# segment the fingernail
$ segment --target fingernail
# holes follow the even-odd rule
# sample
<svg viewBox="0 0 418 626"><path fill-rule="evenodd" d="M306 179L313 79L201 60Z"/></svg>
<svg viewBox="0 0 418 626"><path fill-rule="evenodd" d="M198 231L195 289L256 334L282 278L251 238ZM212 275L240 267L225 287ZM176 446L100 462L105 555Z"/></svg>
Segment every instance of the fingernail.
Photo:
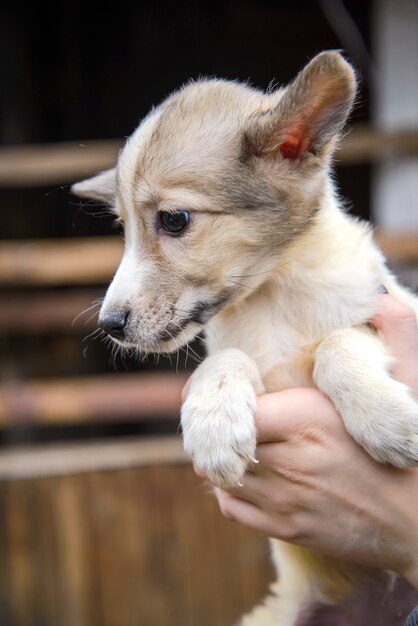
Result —
<svg viewBox="0 0 418 626"><path fill-rule="evenodd" d="M378 293L384 294L388 294L389 293L385 286L383 285L384 284L380 285L378 289Z"/></svg>

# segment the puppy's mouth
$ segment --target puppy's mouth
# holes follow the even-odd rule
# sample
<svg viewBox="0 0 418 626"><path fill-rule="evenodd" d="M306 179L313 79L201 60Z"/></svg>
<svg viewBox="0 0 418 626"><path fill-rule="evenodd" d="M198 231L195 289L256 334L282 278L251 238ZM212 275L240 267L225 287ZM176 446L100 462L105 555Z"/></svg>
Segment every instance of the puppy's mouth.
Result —
<svg viewBox="0 0 418 626"><path fill-rule="evenodd" d="M230 294L225 294L213 300L197 302L192 307L183 317L169 320L159 332L156 328L154 333L149 333L147 337L128 329L124 338L111 337L120 347L128 349L132 348L138 350L142 353L163 352L172 352L182 347L192 341L203 328L209 320L225 306L230 299Z"/></svg>
<svg viewBox="0 0 418 626"><path fill-rule="evenodd" d="M190 327L195 326L198 332L209 320L214 315L227 303L229 296L224 295L213 301L199 302L194 304L188 315L177 322L170 321L160 332L155 341L162 342L170 341L176 339Z"/></svg>

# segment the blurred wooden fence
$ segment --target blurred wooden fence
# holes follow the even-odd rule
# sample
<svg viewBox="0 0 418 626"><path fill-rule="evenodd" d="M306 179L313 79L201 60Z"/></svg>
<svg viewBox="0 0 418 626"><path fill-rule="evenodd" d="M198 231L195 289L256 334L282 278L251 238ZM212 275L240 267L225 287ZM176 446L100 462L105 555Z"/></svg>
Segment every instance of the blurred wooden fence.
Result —
<svg viewBox="0 0 418 626"><path fill-rule="evenodd" d="M231 626L242 612L249 610L265 593L272 574L264 538L222 518L213 497L185 459L178 439L157 440L63 446L57 449L9 451L0 468L0 625L8 626ZM38 476L29 480L21 480L28 475Z"/></svg>

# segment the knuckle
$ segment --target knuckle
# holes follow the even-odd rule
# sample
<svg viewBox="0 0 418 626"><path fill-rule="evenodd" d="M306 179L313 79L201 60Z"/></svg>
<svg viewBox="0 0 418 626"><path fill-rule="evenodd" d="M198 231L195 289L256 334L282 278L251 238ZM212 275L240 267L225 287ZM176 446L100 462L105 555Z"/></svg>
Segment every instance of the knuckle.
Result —
<svg viewBox="0 0 418 626"><path fill-rule="evenodd" d="M298 543L300 538L300 534L294 524L290 524L285 526L283 525L280 529L278 535L280 539L286 542L293 543Z"/></svg>
<svg viewBox="0 0 418 626"><path fill-rule="evenodd" d="M297 432L297 434L303 444L308 444L322 448L329 449L331 446L331 438L328 425L323 421L325 421L323 417L321 423L305 423L301 425Z"/></svg>
<svg viewBox="0 0 418 626"><path fill-rule="evenodd" d="M283 493L271 493L270 500L274 508L274 510L282 515L290 515L294 508L294 504L291 498L287 495Z"/></svg>
<svg viewBox="0 0 418 626"><path fill-rule="evenodd" d="M292 465L280 463L277 463L275 467L276 473L293 485L297 485L305 488L311 491L320 491L320 484L318 479L314 472L307 471L301 467L296 467ZM282 499L279 500L283 503Z"/></svg>

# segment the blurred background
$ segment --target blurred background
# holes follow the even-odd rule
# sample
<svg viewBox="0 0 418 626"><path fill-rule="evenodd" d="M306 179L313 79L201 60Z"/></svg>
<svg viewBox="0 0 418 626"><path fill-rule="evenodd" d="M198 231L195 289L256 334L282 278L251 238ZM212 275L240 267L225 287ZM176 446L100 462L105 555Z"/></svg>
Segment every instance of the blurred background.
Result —
<svg viewBox="0 0 418 626"><path fill-rule="evenodd" d="M104 206L80 201L69 193L70 184L114 165L120 147L150 108L191 77L212 76L246 80L261 88L288 82L314 54L325 49L342 49L359 70L360 94L348 133L336 157L336 179L352 213L374 221L377 237L396 272L414 289L418 278L418 0L279 0L148 3L121 2L108 7L74 0L70 3L9 3L1 9L0 29L1 105L0 194L1 218L0 265L0 624L4 626L178 626L227 626L264 594L271 572L264 538L222 519L207 488L194 475L177 435L180 389L204 352L200 339L187 354L140 363L114 355L96 333L97 308L120 258L123 242L117 225Z"/></svg>

